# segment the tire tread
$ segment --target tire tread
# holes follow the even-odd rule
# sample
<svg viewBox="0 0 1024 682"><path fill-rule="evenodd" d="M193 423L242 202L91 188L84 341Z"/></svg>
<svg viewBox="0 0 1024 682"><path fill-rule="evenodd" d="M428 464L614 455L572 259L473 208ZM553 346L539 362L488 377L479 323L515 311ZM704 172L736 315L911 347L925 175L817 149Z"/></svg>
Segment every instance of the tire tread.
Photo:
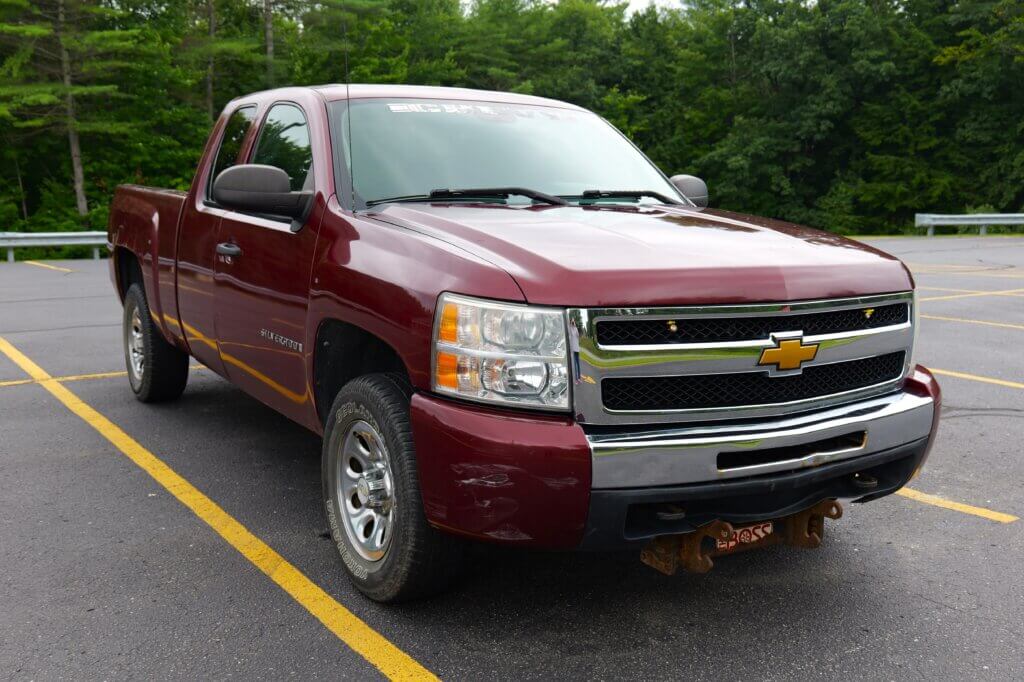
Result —
<svg viewBox="0 0 1024 682"><path fill-rule="evenodd" d="M129 324L130 304L138 307L144 336L145 356L144 361L145 369L140 388L134 391L139 400L146 403L166 402L176 399L182 394L187 384L189 368L189 355L169 343L153 320L142 286L136 282L130 286L125 297L125 325Z"/></svg>
<svg viewBox="0 0 1024 682"><path fill-rule="evenodd" d="M335 415L342 405L351 402L364 405L377 419L387 441L394 469L396 458L401 458L400 464L405 469L404 476L396 476L398 498L409 512L404 516L400 548L393 543L389 551L401 553L388 559L398 560L386 568L387 574L380 582L372 584L349 575L356 587L370 598L382 602L394 603L427 597L445 589L461 574L463 543L458 538L445 534L430 526L426 518L421 497L412 430L409 414L409 404L413 390L406 377L398 373L382 373L362 376L349 382L339 393L331 410L330 428L334 428ZM325 458L328 440L325 436Z"/></svg>

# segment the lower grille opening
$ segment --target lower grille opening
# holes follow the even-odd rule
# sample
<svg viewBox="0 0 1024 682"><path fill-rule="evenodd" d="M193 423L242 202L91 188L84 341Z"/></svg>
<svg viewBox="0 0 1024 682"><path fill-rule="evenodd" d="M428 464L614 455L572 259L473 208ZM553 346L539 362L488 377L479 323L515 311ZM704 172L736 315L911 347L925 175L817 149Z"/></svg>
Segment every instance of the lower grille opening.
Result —
<svg viewBox="0 0 1024 682"><path fill-rule="evenodd" d="M603 379L601 388L604 407L615 411L643 411L718 408L753 405L768 405L809 399L861 389L899 379L904 369L904 351L898 351L879 356L807 367L800 375L771 377L765 372L746 372L711 375L693 375Z"/></svg>
<svg viewBox="0 0 1024 682"><path fill-rule="evenodd" d="M719 453L717 457L717 470L724 471L798 459L814 454L820 454L859 449L865 445L867 434L862 430L846 434L797 445L759 450L727 452Z"/></svg>
<svg viewBox="0 0 1024 682"><path fill-rule="evenodd" d="M823 465L799 483L785 483L794 473L766 474L765 480L776 480L775 484L752 491L749 486L756 478L681 486L674 491L666 489L656 502L639 502L628 505L622 534L628 540L643 540L660 535L691 532L716 519L741 524L783 517L809 507L824 499L872 499L889 493L906 483L920 461L919 456L924 444L923 440L888 454L864 455L865 460L859 458ZM856 480L862 478L876 479L878 485L867 491ZM715 488L713 493L707 490L709 485Z"/></svg>

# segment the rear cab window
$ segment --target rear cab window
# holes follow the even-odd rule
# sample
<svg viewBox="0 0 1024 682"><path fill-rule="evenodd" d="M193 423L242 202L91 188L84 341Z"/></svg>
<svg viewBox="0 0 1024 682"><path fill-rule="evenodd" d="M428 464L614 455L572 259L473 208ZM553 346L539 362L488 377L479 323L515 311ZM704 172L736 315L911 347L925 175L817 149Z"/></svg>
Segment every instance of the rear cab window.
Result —
<svg viewBox="0 0 1024 682"><path fill-rule="evenodd" d="M243 143L255 117L256 111L256 105L248 105L239 108L231 114L225 126L224 132L214 160L213 167L206 187L207 199L211 199L213 182L222 171L237 164L242 149Z"/></svg>
<svg viewBox="0 0 1024 682"><path fill-rule="evenodd" d="M303 111L295 104L281 103L275 105L269 110L262 128L251 163L278 167L285 171L290 179L290 189L295 192L310 188L312 176L309 172L312 164L312 154L308 124Z"/></svg>

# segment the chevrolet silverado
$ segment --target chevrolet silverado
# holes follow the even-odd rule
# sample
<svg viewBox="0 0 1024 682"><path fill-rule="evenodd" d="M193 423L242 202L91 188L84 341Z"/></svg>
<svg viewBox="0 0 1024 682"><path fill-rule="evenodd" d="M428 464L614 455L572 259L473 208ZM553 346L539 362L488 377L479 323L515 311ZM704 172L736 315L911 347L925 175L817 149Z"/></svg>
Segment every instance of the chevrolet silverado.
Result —
<svg viewBox="0 0 1024 682"><path fill-rule="evenodd" d="M941 394L933 377L913 360L916 306L912 276L900 261L861 243L791 224L709 208L705 182L691 175L666 176L606 120L575 105L529 96L448 88L378 85L279 88L232 100L215 123L188 193L130 185L117 188L109 223L111 277L123 304L124 350L131 390L145 403L180 397L192 357L271 408L322 436L322 503L342 563L352 582L371 599L394 602L440 590L458 574L467 540L549 549L640 548L643 561L665 572L710 569L712 557L776 542L811 548L821 543L824 518L839 518L841 500L870 501L898 490L922 467L935 436Z"/></svg>

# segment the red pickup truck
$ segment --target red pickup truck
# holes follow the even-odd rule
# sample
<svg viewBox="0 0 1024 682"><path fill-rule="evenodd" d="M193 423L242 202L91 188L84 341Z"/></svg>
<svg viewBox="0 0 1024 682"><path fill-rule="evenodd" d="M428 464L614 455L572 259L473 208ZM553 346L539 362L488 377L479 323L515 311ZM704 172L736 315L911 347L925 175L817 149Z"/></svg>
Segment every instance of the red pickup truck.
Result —
<svg viewBox="0 0 1024 682"><path fill-rule="evenodd" d="M823 518L841 514L840 500L870 501L901 488L922 467L935 435L941 394L933 377L913 360L916 308L912 276L899 260L858 242L791 224L708 209L707 187L692 175L668 178L606 120L571 104L522 95L445 88L371 85L331 86L271 90L230 101L214 127L188 193L135 186L118 187L109 223L112 278L124 305L124 346L131 388L143 402L175 399L185 390L190 356L272 408L323 436L322 475L325 511L345 569L356 586L374 600L394 601L436 591L457 575L466 539L538 548L643 548L643 560L665 572L708 569L714 556L774 542L813 547L821 541Z"/></svg>

